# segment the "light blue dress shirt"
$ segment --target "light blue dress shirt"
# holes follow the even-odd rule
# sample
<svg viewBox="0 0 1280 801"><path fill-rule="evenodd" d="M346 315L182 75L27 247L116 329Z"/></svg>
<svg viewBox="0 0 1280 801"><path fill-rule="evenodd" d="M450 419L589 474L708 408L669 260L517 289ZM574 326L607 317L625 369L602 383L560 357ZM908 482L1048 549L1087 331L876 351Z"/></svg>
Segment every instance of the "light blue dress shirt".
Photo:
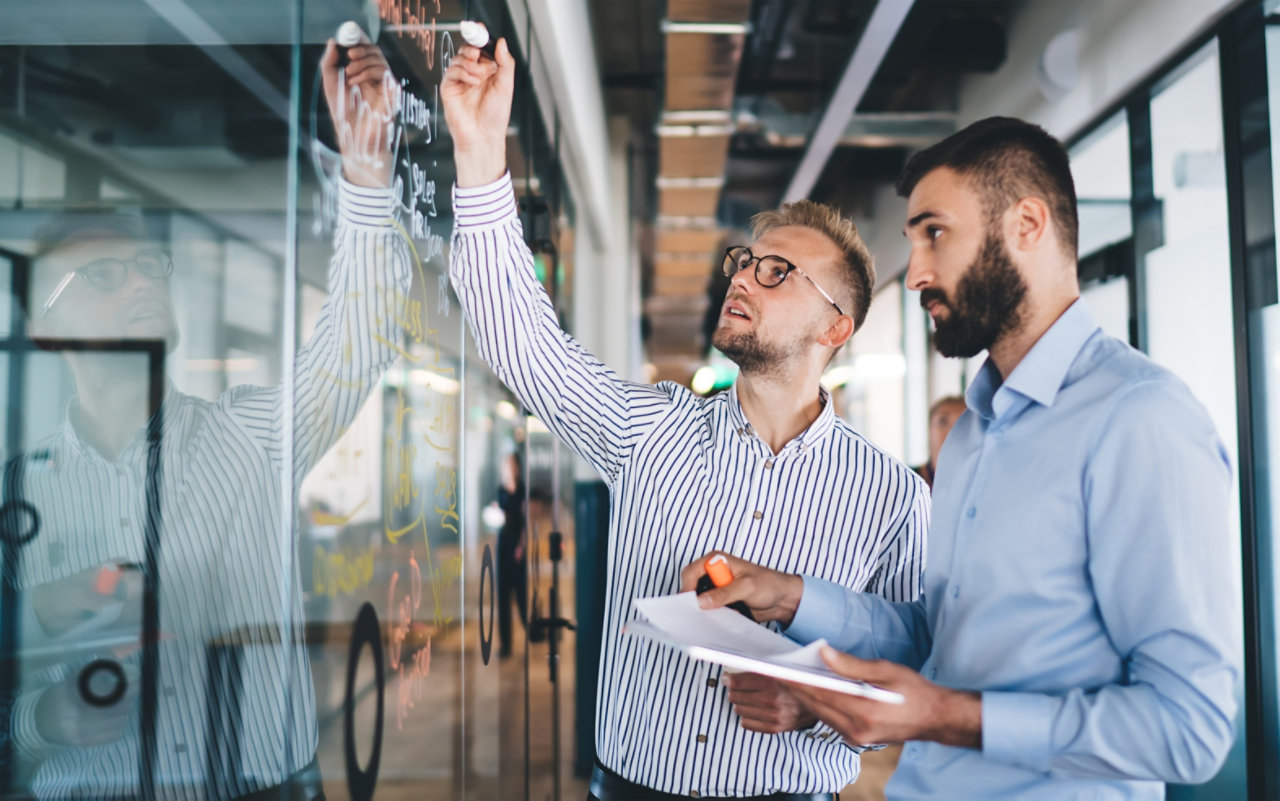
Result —
<svg viewBox="0 0 1280 801"><path fill-rule="evenodd" d="M1208 415L1181 380L1100 329L1079 300L1048 330L1003 383L992 362L986 363L967 393L967 408L942 449L934 492L924 594L917 602L895 603L806 576L803 600L787 633L802 643L823 637L847 653L902 662L938 684L982 693L983 748L977 750L910 742L886 791L890 798L1164 799L1163 782L1200 782L1212 777L1230 750L1242 661L1239 569L1231 539L1230 464Z"/></svg>

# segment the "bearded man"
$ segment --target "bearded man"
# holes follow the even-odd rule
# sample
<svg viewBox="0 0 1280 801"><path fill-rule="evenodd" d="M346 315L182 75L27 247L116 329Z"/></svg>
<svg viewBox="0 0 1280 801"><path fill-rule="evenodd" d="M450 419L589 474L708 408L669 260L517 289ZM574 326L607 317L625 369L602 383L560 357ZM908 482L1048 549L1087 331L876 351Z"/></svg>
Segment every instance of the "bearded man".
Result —
<svg viewBox="0 0 1280 801"><path fill-rule="evenodd" d="M990 355L966 393L967 409L942 446L935 483L925 593L919 601L898 603L808 576L788 575L730 558L736 581L701 597L707 607L744 600L759 618L780 621L797 641L829 640L826 659L835 671L903 693L906 703L895 705L803 687L792 688L807 708L853 743L908 742L886 793L890 799L1164 799L1164 782L1201 783L1216 774L1231 747L1242 668L1240 577L1231 555L1231 466L1208 414L1180 379L1098 327L1079 295L1076 203L1067 154L1058 142L1034 124L994 117L975 124L912 158L898 186L909 202L906 234L912 245L907 281L935 322L937 349L946 356ZM685 568L684 585L696 580L697 563Z"/></svg>

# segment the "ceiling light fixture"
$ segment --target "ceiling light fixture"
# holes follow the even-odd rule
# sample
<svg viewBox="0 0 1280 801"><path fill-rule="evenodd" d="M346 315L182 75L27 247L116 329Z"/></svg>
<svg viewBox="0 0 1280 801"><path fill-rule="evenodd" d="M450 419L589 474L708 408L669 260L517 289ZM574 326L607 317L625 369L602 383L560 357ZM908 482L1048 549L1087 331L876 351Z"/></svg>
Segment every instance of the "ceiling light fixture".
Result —
<svg viewBox="0 0 1280 801"><path fill-rule="evenodd" d="M750 33L752 26L748 23L677 22L664 19L661 24L661 31L666 34L681 33L696 33L718 35L733 35Z"/></svg>

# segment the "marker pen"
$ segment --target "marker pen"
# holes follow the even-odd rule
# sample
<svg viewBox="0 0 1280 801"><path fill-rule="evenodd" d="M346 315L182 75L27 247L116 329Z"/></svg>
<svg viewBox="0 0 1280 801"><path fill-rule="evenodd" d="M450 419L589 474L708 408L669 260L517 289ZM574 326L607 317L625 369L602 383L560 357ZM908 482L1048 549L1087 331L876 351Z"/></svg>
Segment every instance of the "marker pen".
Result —
<svg viewBox="0 0 1280 801"><path fill-rule="evenodd" d="M478 21L462 20L459 26L460 35L466 44L479 48L483 56L487 56L491 60L495 60L496 39L491 38L484 23Z"/></svg>
<svg viewBox="0 0 1280 801"><path fill-rule="evenodd" d="M339 67L345 67L349 62L347 49L360 44L370 44L370 40L358 23L348 20L341 25L334 36L339 49Z"/></svg>
<svg viewBox="0 0 1280 801"><path fill-rule="evenodd" d="M705 574L699 578L695 588L696 594L701 594L715 588L726 586L733 580L733 574L724 555L718 554L708 559L704 564ZM755 618L744 601L735 601L727 606L738 612L754 622Z"/></svg>

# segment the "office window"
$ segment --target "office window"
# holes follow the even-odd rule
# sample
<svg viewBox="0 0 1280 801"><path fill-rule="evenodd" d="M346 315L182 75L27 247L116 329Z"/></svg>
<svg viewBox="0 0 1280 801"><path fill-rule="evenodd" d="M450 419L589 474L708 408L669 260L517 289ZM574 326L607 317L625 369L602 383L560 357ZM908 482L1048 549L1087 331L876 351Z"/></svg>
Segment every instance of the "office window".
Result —
<svg viewBox="0 0 1280 801"><path fill-rule="evenodd" d="M1228 238L1226 182L1218 47L1214 41L1177 69L1154 90L1150 102L1153 189L1161 211L1163 243L1139 257L1145 274L1145 304L1149 355L1183 378L1207 410L1234 466L1238 464L1237 414L1232 293ZM1171 799L1235 797L1243 793L1244 771L1236 764L1245 755L1242 726L1227 766L1211 783L1193 788L1170 788ZM1240 515L1232 514L1227 530L1204 533L1233 556L1241 570ZM1239 484L1232 482L1232 509L1239 509ZM1241 625L1244 600L1239 598L1241 606L1236 618L1223 624Z"/></svg>

